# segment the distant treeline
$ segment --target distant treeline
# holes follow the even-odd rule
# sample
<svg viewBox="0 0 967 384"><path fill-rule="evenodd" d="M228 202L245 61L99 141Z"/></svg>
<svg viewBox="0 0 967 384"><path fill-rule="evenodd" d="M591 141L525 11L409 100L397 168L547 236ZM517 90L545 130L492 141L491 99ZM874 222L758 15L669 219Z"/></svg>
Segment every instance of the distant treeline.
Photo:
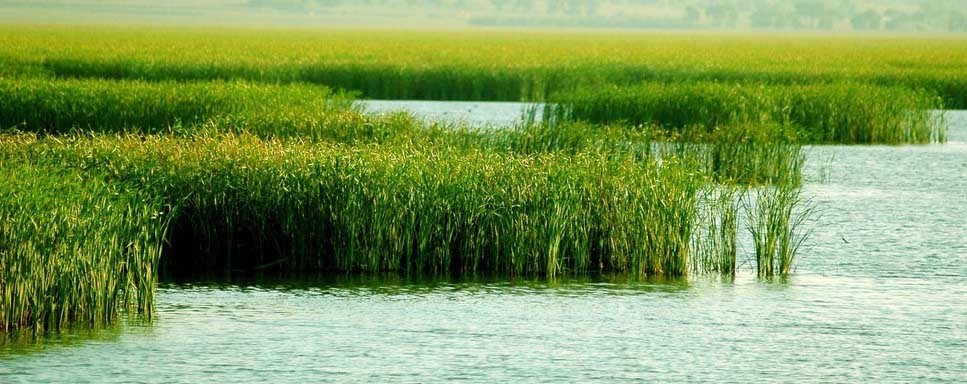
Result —
<svg viewBox="0 0 967 384"><path fill-rule="evenodd" d="M617 27L646 28L722 28L881 31L967 32L967 10L961 0L685 0L678 1L666 0L310 0L250 0L245 4L250 7L295 12L323 13L351 9L360 12L384 13L394 11L411 13L422 12L428 16L463 19L474 25L509 26Z"/></svg>

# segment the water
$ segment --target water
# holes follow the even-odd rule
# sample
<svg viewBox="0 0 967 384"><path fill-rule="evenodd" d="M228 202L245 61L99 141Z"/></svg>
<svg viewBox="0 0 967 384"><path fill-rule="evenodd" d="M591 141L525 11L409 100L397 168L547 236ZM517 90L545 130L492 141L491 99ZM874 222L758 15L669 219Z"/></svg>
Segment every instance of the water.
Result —
<svg viewBox="0 0 967 384"><path fill-rule="evenodd" d="M150 326L132 321L98 333L71 333L36 344L0 347L0 382L158 382L542 382L964 382L967 378L967 211L967 113L954 113L949 144L922 146L820 147L811 149L808 174L828 173L825 183L811 183L806 189L823 213L820 224L801 255L797 274L786 282L762 282L745 273L731 283L697 278L690 281L628 281L606 276L554 282L506 280L412 282L396 280L321 281L265 283L254 286L170 285L159 290L157 318Z"/></svg>
<svg viewBox="0 0 967 384"><path fill-rule="evenodd" d="M474 127L482 128L490 126L499 127L510 126L520 121L521 117L530 109L535 108L535 119L542 119L543 103L491 102L437 101L433 102L421 101L391 100L363 100L358 102L365 111L376 114L381 114L405 111L420 119L428 121L439 121L451 123L464 123Z"/></svg>

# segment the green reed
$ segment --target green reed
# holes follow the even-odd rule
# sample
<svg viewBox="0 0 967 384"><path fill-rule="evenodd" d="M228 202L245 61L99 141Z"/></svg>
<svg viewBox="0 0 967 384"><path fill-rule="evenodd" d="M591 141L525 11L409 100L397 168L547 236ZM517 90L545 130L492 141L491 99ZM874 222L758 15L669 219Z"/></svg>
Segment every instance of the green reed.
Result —
<svg viewBox="0 0 967 384"><path fill-rule="evenodd" d="M747 122L708 129L672 130L651 124L632 127L566 121L531 123L501 130L476 131L466 127L424 124L404 114L370 117L352 108L345 97L311 85L276 85L226 81L188 83L16 77L0 79L0 117L16 131L40 132L48 135L0 134L0 254L3 328L55 329L71 322L97 326L111 321L124 306L150 315L156 276L283 276L307 273L398 273L415 275L484 274L539 276L604 272L673 277L699 272L734 270L734 244L728 206L705 203L714 185L799 185L803 153L784 124ZM710 236L704 216L717 217L718 241L701 244L697 239Z"/></svg>
<svg viewBox="0 0 967 384"><path fill-rule="evenodd" d="M710 187L706 192L701 209L700 224L693 239L694 243L695 254L693 258L693 270L700 271L704 273L716 273L728 276L734 276L738 270L737 259L738 252L739 208L744 190L730 186Z"/></svg>
<svg viewBox="0 0 967 384"><path fill-rule="evenodd" d="M308 273L397 273L411 275L472 275L547 276L601 272L670 277L734 270L734 217L721 196L710 200L709 188L713 188L704 157L660 149L678 144L652 141L659 133L593 126L524 127L483 137L457 132L450 136L431 134L437 141L413 141L412 136L379 143L350 145L297 138L263 138L249 133L200 133L184 136L172 135L0 136L0 163L7 181L0 188L0 215L5 219L0 234L0 250L12 264L1 265L6 328L56 329L59 323L80 322L95 325L110 321L129 301L149 315L156 276L289 276ZM70 277L55 287L67 301L16 302L22 297L47 298L51 295L21 295L23 289L53 289L47 282L53 275ZM717 217L714 238L709 235L708 217ZM727 188L738 179L725 176L716 180ZM96 302L75 296L116 298Z"/></svg>
<svg viewBox="0 0 967 384"><path fill-rule="evenodd" d="M124 308L150 316L153 308L157 269L166 220L157 201L72 171L7 162L0 159L0 330L6 332L24 328L36 332L55 331L72 324L99 327L112 322Z"/></svg>
<svg viewBox="0 0 967 384"><path fill-rule="evenodd" d="M737 124L707 132L702 129L691 129L672 131L656 126L597 125L578 121L549 123L524 124L511 128L489 130L455 127L430 127L425 130L412 130L420 133L404 138L409 143L431 143L448 147L524 154L561 153L565 154L592 153L605 157L632 158L641 161L659 161L666 156L686 160L691 167L705 175L709 181L724 184L756 185L801 183L805 154L792 129L774 124Z"/></svg>
<svg viewBox="0 0 967 384"><path fill-rule="evenodd" d="M809 221L815 219L816 207L807 199L803 197L801 189L787 186L777 186L757 189L754 193L749 194L744 204L747 230L752 235L755 253L755 263L758 276L763 277L787 276L792 273L795 259L800 248L812 231L808 226Z"/></svg>
<svg viewBox="0 0 967 384"><path fill-rule="evenodd" d="M255 131L268 135L300 135L309 137L320 134L319 130L326 128L334 132L343 128L350 134L360 130L367 124L367 117L351 107L351 98L341 94L335 94L325 87L300 84L277 85L219 81L186 83L102 80L98 79L60 80L41 77L0 78L0 126L24 131L60 134L86 131L144 133L178 133L195 131L203 127Z"/></svg>
<svg viewBox="0 0 967 384"><path fill-rule="evenodd" d="M471 100L546 100L550 95L582 88L654 81L668 83L706 81L751 84L821 84L847 82L925 90L942 97L946 108L967 108L967 52L963 39L932 37L857 37L633 33L554 31L398 31L346 29L288 30L228 28L62 26L18 24L0 28L0 74L39 74L62 78L138 79L156 81L240 80L273 83L308 82L359 92L369 98Z"/></svg>
<svg viewBox="0 0 967 384"><path fill-rule="evenodd" d="M803 180L802 170L805 163L805 152L798 139L799 135L796 130L788 126L764 123L756 124L742 123L724 127L719 127L707 133L704 128L689 128L676 138L672 147L677 155L696 159L703 170L716 183L728 185L799 185Z"/></svg>
<svg viewBox="0 0 967 384"><path fill-rule="evenodd" d="M696 192L704 179L697 173L669 159L661 164L586 154L569 155L550 153L523 156L476 150L418 149L408 145L343 147L337 145L265 141L247 135L187 138L127 138L67 139L65 147L46 141L33 147L54 164L72 164L158 197L174 207L172 233L191 240L185 253L211 256L217 259L188 261L203 269L206 263L219 266L218 273L273 264L282 272L319 271L360 272L399 271L430 274L492 272L547 275L596 270L628 271L643 274L685 275ZM243 239L250 249L237 249Z"/></svg>
<svg viewBox="0 0 967 384"><path fill-rule="evenodd" d="M559 95L556 104L550 104L544 116L553 121L579 120L604 124L613 123L658 125L670 129L705 129L711 131L720 127L741 124L777 124L796 128L801 143L822 144L885 144L926 143L945 140L945 125L932 116L932 110L941 108L940 100L928 92L856 83L843 83L800 85L765 85L706 82L677 82L673 83L646 83L635 86L616 86L582 90Z"/></svg>
<svg viewBox="0 0 967 384"><path fill-rule="evenodd" d="M353 108L346 97L315 86L291 84L282 86L233 82L191 83L151 83L136 81L82 80L59 80L40 78L0 79L0 123L18 130L60 134L83 132L171 133L179 136L216 135L222 132L245 132L268 138L275 137L349 143L408 143L414 145L428 144L525 154L554 152L572 154L589 151L608 156L634 156L644 160L651 157L655 143L686 140L712 142L716 144L690 148L693 156L704 156L707 170L717 179L754 184L768 183L785 175L781 173L798 151L781 146L759 145L768 141L757 139L752 142L744 137L751 124L741 125L687 136L672 134L656 126L642 126L630 129L616 125L606 126L564 121L548 123L531 121L509 129L478 130L461 126L428 125L404 114L369 116ZM799 178L793 168L788 174L790 178ZM757 130L767 133L775 129L765 127Z"/></svg>

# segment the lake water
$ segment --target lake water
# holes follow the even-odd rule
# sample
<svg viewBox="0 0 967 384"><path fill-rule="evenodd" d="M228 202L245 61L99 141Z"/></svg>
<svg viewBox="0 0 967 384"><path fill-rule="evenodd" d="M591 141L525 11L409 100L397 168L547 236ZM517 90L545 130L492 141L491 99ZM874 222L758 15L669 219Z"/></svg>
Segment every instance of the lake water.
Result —
<svg viewBox="0 0 967 384"><path fill-rule="evenodd" d="M451 123L464 123L477 128L510 126L520 121L522 116L530 109L535 108L536 116L539 120L542 116L543 103L494 102L438 101L431 102L423 101L391 100L364 100L357 103L365 111L376 114L380 114L405 111L420 119L430 121L441 121Z"/></svg>
<svg viewBox="0 0 967 384"><path fill-rule="evenodd" d="M159 290L157 317L151 325L129 322L99 332L68 333L36 344L0 346L0 382L134 382L157 383L237 382L772 382L965 382L967 375L967 112L950 113L950 143L924 146L819 147L810 149L809 174L828 173L825 181L808 184L806 190L823 214L800 257L796 274L786 282L762 282L745 273L731 283L701 278L684 281L631 281L605 276L547 281L484 279L473 281L410 281L388 278L263 283L247 286L209 284L167 285ZM511 118L523 107L509 103L468 103L481 106L468 109ZM434 113L461 118L465 103L441 103Z"/></svg>

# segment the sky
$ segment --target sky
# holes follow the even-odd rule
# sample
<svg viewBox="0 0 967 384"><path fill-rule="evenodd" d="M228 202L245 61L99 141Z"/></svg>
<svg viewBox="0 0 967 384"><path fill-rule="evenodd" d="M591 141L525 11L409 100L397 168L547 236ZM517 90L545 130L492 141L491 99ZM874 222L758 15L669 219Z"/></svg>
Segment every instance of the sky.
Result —
<svg viewBox="0 0 967 384"><path fill-rule="evenodd" d="M850 32L967 33L967 0L194 0L0 0L0 22L26 22L132 24L170 24L334 26L349 25L391 27L433 26L450 27L614 28L696 30L773 30Z"/></svg>

